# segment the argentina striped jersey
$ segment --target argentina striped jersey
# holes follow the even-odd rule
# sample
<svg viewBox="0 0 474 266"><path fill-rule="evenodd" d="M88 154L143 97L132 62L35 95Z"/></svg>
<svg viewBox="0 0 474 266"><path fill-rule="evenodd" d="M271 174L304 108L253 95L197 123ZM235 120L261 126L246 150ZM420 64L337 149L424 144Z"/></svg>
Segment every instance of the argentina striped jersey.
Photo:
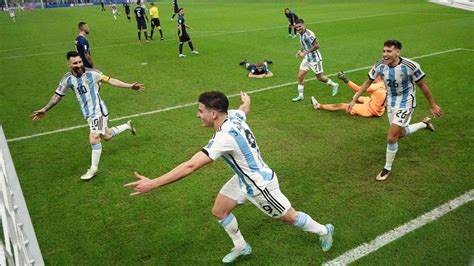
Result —
<svg viewBox="0 0 474 266"><path fill-rule="evenodd" d="M66 95L68 89L71 89L75 95L85 119L100 116L108 116L108 111L106 105L101 99L99 94L100 88L100 81L108 81L109 77L103 75L100 71L93 69L85 68L85 72L80 77L76 77L70 72L66 73L63 77L58 86L55 93L61 97Z"/></svg>
<svg viewBox="0 0 474 266"><path fill-rule="evenodd" d="M300 50L305 51L309 50L313 47L313 43L317 40L314 33L310 30L306 28L303 34L298 33L299 38L302 49ZM308 62L313 62L322 61L322 57L318 49L314 51L305 55L304 59Z"/></svg>
<svg viewBox="0 0 474 266"><path fill-rule="evenodd" d="M206 146L202 149L213 161L221 157L239 177L240 186L245 189L249 196L254 196L262 193L268 183L272 180L274 173L264 162L260 154L260 151L255 138L252 132L246 122L246 116L244 112L239 110L229 110L227 119L217 131L213 137Z"/></svg>
<svg viewBox="0 0 474 266"><path fill-rule="evenodd" d="M416 99L415 94L416 90L415 83L424 78L425 74L421 69L419 64L409 59L400 57L400 63L394 67L390 67L384 64L383 60L379 60L371 69L368 74L369 78L374 81L377 76L381 76L384 81L387 91L387 106L394 108L412 108L416 107Z"/></svg>

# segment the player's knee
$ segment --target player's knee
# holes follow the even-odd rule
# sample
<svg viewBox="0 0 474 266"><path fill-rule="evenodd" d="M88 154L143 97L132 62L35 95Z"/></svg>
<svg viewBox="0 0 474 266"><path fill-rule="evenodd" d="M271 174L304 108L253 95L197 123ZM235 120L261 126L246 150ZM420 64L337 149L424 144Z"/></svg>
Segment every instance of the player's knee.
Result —
<svg viewBox="0 0 474 266"><path fill-rule="evenodd" d="M393 144L397 142L398 140L398 135L394 134L390 134L390 132L387 136L387 142L391 144Z"/></svg>
<svg viewBox="0 0 474 266"><path fill-rule="evenodd" d="M299 75L298 73L298 79L300 83L304 82L305 74L300 73Z"/></svg>
<svg viewBox="0 0 474 266"><path fill-rule="evenodd" d="M322 75L316 75L317 80L323 82L327 82L328 79L326 79L328 78Z"/></svg>
<svg viewBox="0 0 474 266"><path fill-rule="evenodd" d="M214 217L220 220L224 219L229 213L224 210L221 208L215 206L213 207L211 212Z"/></svg>
<svg viewBox="0 0 474 266"><path fill-rule="evenodd" d="M291 208L285 215L279 218L282 221L288 224L294 224L296 222L297 218L297 211L293 208Z"/></svg>
<svg viewBox="0 0 474 266"><path fill-rule="evenodd" d="M91 145L99 144L100 142L100 136L97 136L93 135L89 137L89 141Z"/></svg>

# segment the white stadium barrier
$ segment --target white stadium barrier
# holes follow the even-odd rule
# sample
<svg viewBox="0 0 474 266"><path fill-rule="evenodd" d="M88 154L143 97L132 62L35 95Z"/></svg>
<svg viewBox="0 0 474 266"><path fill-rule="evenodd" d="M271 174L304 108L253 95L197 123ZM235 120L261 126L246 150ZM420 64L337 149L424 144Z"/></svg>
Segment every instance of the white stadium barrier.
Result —
<svg viewBox="0 0 474 266"><path fill-rule="evenodd" d="M436 3L451 7L458 8L471 11L474 11L474 0L430 0L430 2Z"/></svg>
<svg viewBox="0 0 474 266"><path fill-rule="evenodd" d="M0 212L1 224L3 231L3 236L0 242L0 265L15 265L20 266L27 265L42 266L44 263L24 198L9 150L4 133L3 129L0 125Z"/></svg>

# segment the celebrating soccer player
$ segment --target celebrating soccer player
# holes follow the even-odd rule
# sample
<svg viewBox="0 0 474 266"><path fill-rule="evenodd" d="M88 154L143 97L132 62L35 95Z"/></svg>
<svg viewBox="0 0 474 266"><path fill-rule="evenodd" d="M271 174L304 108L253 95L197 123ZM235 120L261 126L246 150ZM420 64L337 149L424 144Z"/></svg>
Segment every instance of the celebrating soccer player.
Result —
<svg viewBox="0 0 474 266"><path fill-rule="evenodd" d="M419 64L409 59L400 56L400 52L402 48L401 42L397 40L388 40L384 43L383 52L383 58L373 65L368 74L369 78L365 81L353 98L346 111L351 112L357 100L366 90L376 78L380 76L383 80L387 89L387 113L390 125L387 135L386 163L381 172L377 175L376 180L382 181L387 179L391 171L393 162L398 150L398 139L425 128L434 132L434 128L429 117L425 117L421 123L410 124L411 117L416 106L415 89L414 82L420 88L428 101L432 115L436 118L442 114L442 110L436 103L429 88L424 79L425 74L421 69Z"/></svg>
<svg viewBox="0 0 474 266"><path fill-rule="evenodd" d="M137 173L134 175L140 180L124 185L135 189L132 195L139 195L175 182L191 174L206 165L221 157L235 173L221 189L215 200L212 212L231 239L234 245L233 250L222 259L223 263L230 263L234 261L240 256L245 256L250 254L252 250L250 246L243 237L238 225L236 217L232 214L232 210L247 200L251 202L264 213L273 218L292 225L304 231L319 235L323 251L327 251L332 247L334 228L332 224L321 225L305 213L294 209L288 199L280 190L277 175L263 160L255 136L246 122L250 107L250 98L247 93L241 92L241 99L242 103L238 110L228 110L229 102L227 97L221 92L212 91L203 93L199 97L199 105L197 115L204 127L214 128L215 133L209 143L198 152L189 160L179 165L168 173L154 179L150 179Z"/></svg>
<svg viewBox="0 0 474 266"><path fill-rule="evenodd" d="M144 85L136 83L126 83L119 80L106 76L99 71L94 69L85 68L79 54L75 51L71 51L66 54L68 65L70 71L63 76L54 94L46 106L32 114L33 121L37 121L43 118L51 108L52 109L66 94L69 88L73 91L77 99L84 117L89 124L90 131L89 136L89 141L91 145L92 151L91 165L85 174L81 176L81 180L89 180L97 174L100 158L102 151L101 139L108 141L116 136L126 130L130 130L133 135L136 132L131 121L115 127L108 128L108 110L105 104L102 100L99 94L100 84L102 82L118 87L131 89L140 92L144 92Z"/></svg>
<svg viewBox="0 0 474 266"><path fill-rule="evenodd" d="M332 88L332 96L335 96L337 93L339 85L331 80L330 78L324 75L323 67L322 63L323 60L320 51L319 52L320 45L317 39L312 31L306 28L305 29L304 20L298 19L296 22L295 26L298 33L301 45L301 49L296 53L296 57L303 58L300 67L298 75L298 96L292 99L295 102L304 100L304 81L306 73L311 69L315 73L317 80L326 84Z"/></svg>

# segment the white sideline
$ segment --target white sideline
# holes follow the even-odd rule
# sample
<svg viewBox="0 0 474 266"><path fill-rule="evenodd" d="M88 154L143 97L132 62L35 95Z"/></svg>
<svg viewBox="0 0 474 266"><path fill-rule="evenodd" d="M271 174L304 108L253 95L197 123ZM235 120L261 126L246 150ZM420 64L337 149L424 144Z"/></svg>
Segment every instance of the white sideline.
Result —
<svg viewBox="0 0 474 266"><path fill-rule="evenodd" d="M149 111L120 117L108 120L111 122L121 120L142 116L154 114L182 108L195 105L198 103L194 102L190 103ZM61 132L69 131L74 129L83 128L89 126L86 124L82 124L84 125L79 125L40 133L9 139L8 138L7 142L12 142L43 136ZM438 55L458 51L473 51L472 49L457 48L413 57L409 57L412 59L416 59ZM247 91L248 94L256 93L283 87L297 84L296 80L295 82L290 82L264 88ZM366 66L362 67L344 71L349 73L371 68L373 66ZM228 95L229 98L240 96L240 94L236 94ZM307 81L315 80L317 78L311 78L304 80ZM333 73L326 76L333 76L337 75L337 73Z"/></svg>
<svg viewBox="0 0 474 266"><path fill-rule="evenodd" d="M446 214L467 203L474 200L474 189L471 190L456 198L412 220L379 236L370 242L369 243L365 243L345 253L333 260L327 262L323 264L324 266L335 265L346 265L355 261L375 251L397 239L425 225L430 222L434 221Z"/></svg>
<svg viewBox="0 0 474 266"><path fill-rule="evenodd" d="M193 38L198 38L211 37L225 35L242 33L259 31L276 29L281 28L285 28L288 26L273 26L275 27L270 27L253 29L249 29L233 31L228 31L224 32L220 31L217 33L208 34L193 36ZM308 25L343 21L369 18L385 16L396 15L407 13L408 12L398 12L396 13L389 13L373 15L361 16L352 17L339 19L334 19L322 21L314 22L307 22ZM52 51L50 52L46 52L42 53L21 55L4 57L0 57L0 60L12 59L29 57L47 55L61 53L65 53L68 51ZM136 45L136 41L131 43L123 43L119 44L94 47L94 50L107 48L124 46L131 45ZM23 48L16 48L14 49L0 50L0 52L5 52L22 49ZM26 47L23 49L31 48L33 47ZM163 40L168 42L169 40Z"/></svg>

